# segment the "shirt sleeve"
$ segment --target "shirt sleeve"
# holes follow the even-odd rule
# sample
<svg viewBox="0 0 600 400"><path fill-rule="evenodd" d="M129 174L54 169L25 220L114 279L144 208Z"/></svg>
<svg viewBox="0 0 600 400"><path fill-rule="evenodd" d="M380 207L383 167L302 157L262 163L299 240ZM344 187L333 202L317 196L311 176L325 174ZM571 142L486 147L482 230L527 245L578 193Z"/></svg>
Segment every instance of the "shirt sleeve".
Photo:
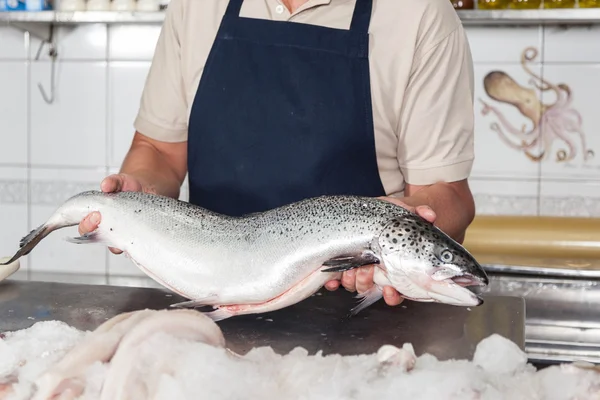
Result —
<svg viewBox="0 0 600 400"><path fill-rule="evenodd" d="M397 130L399 141L397 152L399 165L407 183L415 185L430 185L440 181L451 182L466 179L470 174L474 159L474 83L472 58L467 38L461 24L441 40L427 49L415 60L407 88Z"/></svg>
<svg viewBox="0 0 600 400"><path fill-rule="evenodd" d="M179 142L187 140L187 104L185 88L183 82L181 63L181 46L179 30L182 25L183 17L182 1L178 0L172 0L167 9L165 18L142 94L138 113L134 123L135 129L146 136L158 140L168 142Z"/></svg>

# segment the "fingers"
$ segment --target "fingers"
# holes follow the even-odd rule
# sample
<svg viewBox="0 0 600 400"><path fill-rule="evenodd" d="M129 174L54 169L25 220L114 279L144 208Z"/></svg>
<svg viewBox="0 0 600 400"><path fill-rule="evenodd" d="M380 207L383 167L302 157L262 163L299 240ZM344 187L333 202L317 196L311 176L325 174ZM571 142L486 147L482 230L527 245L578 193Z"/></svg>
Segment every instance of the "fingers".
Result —
<svg viewBox="0 0 600 400"><path fill-rule="evenodd" d="M117 255L122 253L122 251L118 249L112 247L108 247L109 251L110 251L114 254L118 254Z"/></svg>
<svg viewBox="0 0 600 400"><path fill-rule="evenodd" d="M400 304L404 299L394 288L387 286L383 288L383 296L386 303L390 306L396 306Z"/></svg>
<svg viewBox="0 0 600 400"><path fill-rule="evenodd" d="M122 185L122 178L119 174L115 174L107 177L101 182L101 190L104 192L109 193L121 191Z"/></svg>
<svg viewBox="0 0 600 400"><path fill-rule="evenodd" d="M94 231L98 226L101 220L101 216L99 212L92 212L85 217L80 223L78 227L79 234L82 235Z"/></svg>
<svg viewBox="0 0 600 400"><path fill-rule="evenodd" d="M362 293L366 291L373 286L373 280L374 266L364 266L366 267L361 267L357 269L356 276L356 289L358 293Z"/></svg>
<svg viewBox="0 0 600 400"><path fill-rule="evenodd" d="M351 292L355 292L356 290L356 270L352 269L352 270L345 271L342 276L341 284L347 290Z"/></svg>
<svg viewBox="0 0 600 400"><path fill-rule="evenodd" d="M142 186L138 180L126 174L114 174L107 177L101 182L101 190L105 192L134 191L142 191Z"/></svg>
<svg viewBox="0 0 600 400"><path fill-rule="evenodd" d="M324 285L326 289L330 291L334 291L338 289L340 284L340 282L336 280L332 280L325 283L327 284Z"/></svg>

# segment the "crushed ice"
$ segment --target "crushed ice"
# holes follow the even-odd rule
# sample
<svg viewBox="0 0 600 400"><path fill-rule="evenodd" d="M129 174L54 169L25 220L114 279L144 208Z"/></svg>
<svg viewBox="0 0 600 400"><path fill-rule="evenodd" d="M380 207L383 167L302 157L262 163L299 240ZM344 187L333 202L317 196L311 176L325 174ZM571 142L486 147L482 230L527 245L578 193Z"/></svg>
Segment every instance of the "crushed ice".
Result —
<svg viewBox="0 0 600 400"><path fill-rule="evenodd" d="M512 342L498 335L493 335L479 342L472 361L464 360L439 361L429 353L416 357L412 345L406 344L400 348L385 344L374 354L351 356L310 354L304 349L299 347L284 355L277 354L269 347L255 348L244 356L234 356L225 349L182 339L163 332L150 333L135 349L126 381L130 391L138 388L146 393L143 399L158 400L209 398L214 399L379 399L437 400L442 399L515 400L536 399L561 400L598 398L600 394L600 373L593 368L578 367L573 364L549 367L538 371L528 363L526 355ZM23 400L31 398L34 380L88 334L60 322L36 322L30 329L6 333L0 344L0 399ZM95 362L80 373L86 387L79 400L96 400L100 398L103 381L110 367L109 363Z"/></svg>

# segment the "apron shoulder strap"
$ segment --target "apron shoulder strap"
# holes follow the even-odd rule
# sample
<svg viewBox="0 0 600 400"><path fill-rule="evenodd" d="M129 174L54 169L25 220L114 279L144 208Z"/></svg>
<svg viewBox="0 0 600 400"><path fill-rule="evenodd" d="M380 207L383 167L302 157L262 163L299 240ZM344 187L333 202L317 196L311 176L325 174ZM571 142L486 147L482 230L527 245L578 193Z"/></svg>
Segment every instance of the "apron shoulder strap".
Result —
<svg viewBox="0 0 600 400"><path fill-rule="evenodd" d="M239 16L243 0L229 0L228 6L226 10L225 15L237 17Z"/></svg>
<svg viewBox="0 0 600 400"><path fill-rule="evenodd" d="M356 3L351 24L350 29L352 31L363 33L368 33L370 22L372 10L372 0L356 0Z"/></svg>

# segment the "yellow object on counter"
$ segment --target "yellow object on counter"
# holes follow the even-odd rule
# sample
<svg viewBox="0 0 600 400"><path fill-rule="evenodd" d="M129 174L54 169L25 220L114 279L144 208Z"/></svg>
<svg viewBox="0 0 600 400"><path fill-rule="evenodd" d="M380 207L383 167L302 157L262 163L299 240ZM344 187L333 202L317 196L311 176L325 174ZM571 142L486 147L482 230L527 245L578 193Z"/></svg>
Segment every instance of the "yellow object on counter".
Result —
<svg viewBox="0 0 600 400"><path fill-rule="evenodd" d="M547 9L564 8L575 8L576 6L576 0L543 0L543 8Z"/></svg>
<svg viewBox="0 0 600 400"><path fill-rule="evenodd" d="M509 0L478 0L478 1L477 5L479 9L489 10L500 9L507 9L509 4Z"/></svg>
<svg viewBox="0 0 600 400"><path fill-rule="evenodd" d="M509 8L512 9L540 9L542 5L542 0L511 0L509 4Z"/></svg>
<svg viewBox="0 0 600 400"><path fill-rule="evenodd" d="M579 8L600 8L600 0L579 0Z"/></svg>
<svg viewBox="0 0 600 400"><path fill-rule="evenodd" d="M544 217L504 216L477 216L467 231L464 246L483 264L492 264L588 270L600 270L600 218Z"/></svg>

